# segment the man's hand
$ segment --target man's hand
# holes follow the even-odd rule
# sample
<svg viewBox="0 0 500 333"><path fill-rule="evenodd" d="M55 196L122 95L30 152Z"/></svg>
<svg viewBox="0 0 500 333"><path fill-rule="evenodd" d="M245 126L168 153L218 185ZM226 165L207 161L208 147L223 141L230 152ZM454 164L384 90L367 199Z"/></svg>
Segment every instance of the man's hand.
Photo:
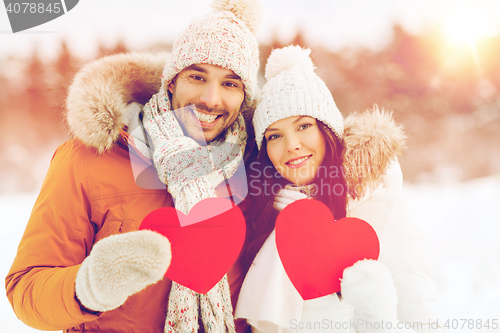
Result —
<svg viewBox="0 0 500 333"><path fill-rule="evenodd" d="M95 244L90 254L83 262L77 275L75 289L77 298L85 308L95 311L107 311L115 309L124 303L129 296L140 291L149 285L157 282L162 279L170 264L171 258L171 252L170 243L167 238L155 232L147 230L142 230L107 237Z"/></svg>

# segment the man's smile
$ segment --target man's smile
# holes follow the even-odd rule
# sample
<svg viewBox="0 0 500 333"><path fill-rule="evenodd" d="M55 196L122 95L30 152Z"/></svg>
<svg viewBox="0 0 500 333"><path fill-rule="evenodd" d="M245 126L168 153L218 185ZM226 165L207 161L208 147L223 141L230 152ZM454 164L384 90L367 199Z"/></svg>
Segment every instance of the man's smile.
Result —
<svg viewBox="0 0 500 333"><path fill-rule="evenodd" d="M220 118L221 114L214 114L210 113L210 114L198 111L199 110L193 109L193 113L196 118L201 122L199 123L209 124L213 124L216 120L216 119Z"/></svg>

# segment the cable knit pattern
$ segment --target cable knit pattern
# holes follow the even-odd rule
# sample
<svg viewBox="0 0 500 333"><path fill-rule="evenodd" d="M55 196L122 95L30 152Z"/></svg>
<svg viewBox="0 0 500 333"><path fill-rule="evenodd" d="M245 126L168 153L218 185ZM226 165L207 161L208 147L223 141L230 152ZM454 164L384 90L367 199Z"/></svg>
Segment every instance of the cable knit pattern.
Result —
<svg viewBox="0 0 500 333"><path fill-rule="evenodd" d="M343 118L334 101L333 97L325 84L314 72L314 66L310 57L310 49L303 49L294 45L279 49L273 50L267 61L265 75L268 81L262 89L262 94L253 117L253 123L255 131L255 140L260 150L265 132L270 125L285 118L296 116L308 116L321 121L331 129L339 140L343 140Z"/></svg>
<svg viewBox="0 0 500 333"><path fill-rule="evenodd" d="M245 104L249 106L253 105L258 96L258 81L257 77L259 65L259 49L255 34L259 27L262 14L262 7L259 0L218 0L213 2L214 12L193 21L185 32L177 40L172 49L172 59L164 69L163 76L165 81L169 82L185 68L195 64L203 63L215 65L231 70L240 77L245 87Z"/></svg>

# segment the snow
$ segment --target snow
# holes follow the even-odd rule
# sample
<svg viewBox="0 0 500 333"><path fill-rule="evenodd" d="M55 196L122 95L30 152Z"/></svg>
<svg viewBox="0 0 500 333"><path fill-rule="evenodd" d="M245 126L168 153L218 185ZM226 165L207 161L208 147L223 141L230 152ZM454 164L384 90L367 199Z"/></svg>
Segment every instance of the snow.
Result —
<svg viewBox="0 0 500 333"><path fill-rule="evenodd" d="M497 212L500 202L500 175L459 183L446 183L434 185L405 185L404 193L418 214L420 222L428 237L431 249L433 270L438 289L440 315L443 323L447 320L458 320L461 329L463 322L459 319L490 320L494 319L500 323L500 218ZM451 331L474 332L479 330L466 328L462 330L448 330ZM482 328L481 332L500 332L500 328L495 330Z"/></svg>
<svg viewBox="0 0 500 333"><path fill-rule="evenodd" d="M17 252L17 248L22 236L31 211L38 194L10 194L0 196L0 211L2 218L0 222L2 232L0 234L0 253L2 253L0 260L0 276L3 280L6 276ZM27 326L17 319L4 292L1 293L0 300L0 331L3 333L18 333L41 332Z"/></svg>
<svg viewBox="0 0 500 333"><path fill-rule="evenodd" d="M444 324L448 319L451 327L454 319L458 329L449 328L447 332L500 332L500 329L468 329L469 322L466 322L464 329L460 329L464 323L463 319L473 319L475 328L478 319L485 323L489 318L491 326L493 318L500 325L500 218L496 211L500 205L500 175L460 183L421 184L413 185L405 184L403 194L414 207L424 231L428 237L431 249L431 262L438 289L438 305L441 315L440 324ZM0 276L5 277L13 260L31 210L36 199L36 194L12 194L0 196L0 211L2 215L0 241ZM4 293L0 298L0 330L5 333L25 333L38 331L28 327L17 319Z"/></svg>

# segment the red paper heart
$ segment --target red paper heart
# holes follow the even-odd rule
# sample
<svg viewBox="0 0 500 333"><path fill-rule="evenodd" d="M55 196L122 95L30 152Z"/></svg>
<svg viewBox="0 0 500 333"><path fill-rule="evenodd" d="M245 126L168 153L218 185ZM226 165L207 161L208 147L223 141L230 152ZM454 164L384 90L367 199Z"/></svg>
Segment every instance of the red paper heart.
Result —
<svg viewBox="0 0 500 333"><path fill-rule="evenodd" d="M303 199L294 202L281 211L276 222L276 241L278 252L286 272L296 289L304 300L311 299L331 294L340 291L340 282L344 269L363 259L377 259L379 255L379 242L375 231L367 222L356 218L343 218L335 221L328 207L318 200Z"/></svg>
<svg viewBox="0 0 500 333"><path fill-rule="evenodd" d="M156 231L169 239L172 251L172 260L165 276L170 279L199 293L205 294L220 281L234 263L240 253L245 237L246 229L244 216L238 206L233 206L229 200L221 198L208 198L195 205L187 216L172 207L158 209L147 215L141 223L140 230L145 229ZM207 218L199 223L201 214L205 214ZM184 226L180 225L179 215L184 219Z"/></svg>

